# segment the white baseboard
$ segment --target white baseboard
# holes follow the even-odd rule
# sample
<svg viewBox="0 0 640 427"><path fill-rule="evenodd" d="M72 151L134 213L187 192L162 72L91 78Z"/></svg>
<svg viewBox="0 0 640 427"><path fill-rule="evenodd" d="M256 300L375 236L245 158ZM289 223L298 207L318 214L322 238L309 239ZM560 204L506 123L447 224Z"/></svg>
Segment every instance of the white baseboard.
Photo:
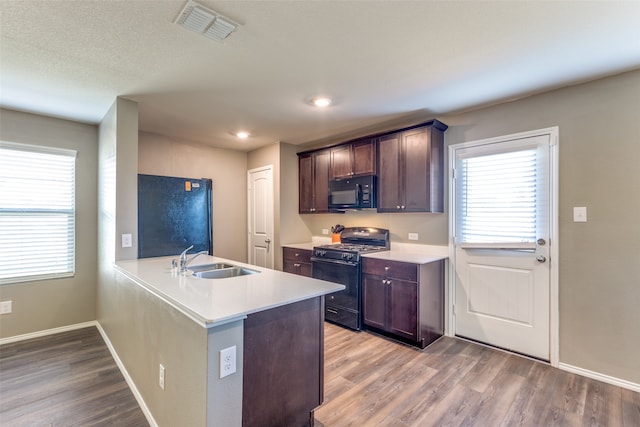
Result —
<svg viewBox="0 0 640 427"><path fill-rule="evenodd" d="M123 376L151 427L159 427L132 379L126 369L101 325L96 321L95 323L97 328L106 344L111 354Z"/></svg>
<svg viewBox="0 0 640 427"><path fill-rule="evenodd" d="M0 345L2 345L45 336L74 330L81 329L98 325L96 321L90 321L88 322L80 323L61 327L44 330L0 339Z"/></svg>
<svg viewBox="0 0 640 427"><path fill-rule="evenodd" d="M640 392L640 384L635 383L621 379L585 369L564 363L560 363L558 367L562 370L577 374L586 377L604 382L610 384L637 392Z"/></svg>
<svg viewBox="0 0 640 427"><path fill-rule="evenodd" d="M0 339L0 345L7 344L64 332L91 327L96 327L101 335L111 354L126 382L144 414L151 427L159 427L152 415L138 390L119 357L101 325L96 321L90 321L81 323L24 334Z"/></svg>

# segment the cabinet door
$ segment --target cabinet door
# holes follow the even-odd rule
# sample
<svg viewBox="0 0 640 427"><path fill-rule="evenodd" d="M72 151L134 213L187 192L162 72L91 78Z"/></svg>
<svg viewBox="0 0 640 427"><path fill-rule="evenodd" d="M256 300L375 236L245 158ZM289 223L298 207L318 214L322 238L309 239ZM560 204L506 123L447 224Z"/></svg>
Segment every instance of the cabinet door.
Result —
<svg viewBox="0 0 640 427"><path fill-rule="evenodd" d="M313 158L311 154L299 157L299 213L308 213L312 212L313 204L313 190L314 186L313 173Z"/></svg>
<svg viewBox="0 0 640 427"><path fill-rule="evenodd" d="M399 174L400 160L399 156L400 150L400 134L394 134L381 137L378 144L378 161L379 165L378 172L378 211L383 212L398 212L400 209L400 185Z"/></svg>
<svg viewBox="0 0 640 427"><path fill-rule="evenodd" d="M418 286L416 282L412 282L396 279L391 279L389 287L389 331L399 336L416 341L418 338Z"/></svg>
<svg viewBox="0 0 640 427"><path fill-rule="evenodd" d="M374 139L352 143L353 171L353 175L371 175L376 174L376 140Z"/></svg>
<svg viewBox="0 0 640 427"><path fill-rule="evenodd" d="M387 287L382 278L383 277L365 274L363 277L363 311L364 323L369 326L384 330L386 326Z"/></svg>
<svg viewBox="0 0 640 427"><path fill-rule="evenodd" d="M313 176L314 180L314 204L313 202L314 213L324 212L328 212L328 183L329 179L330 157L329 151L324 151L320 152L314 153L314 172Z"/></svg>
<svg viewBox="0 0 640 427"><path fill-rule="evenodd" d="M351 146L350 144L331 148L330 153L331 158L330 161L330 179L336 179L347 178L353 175L352 159L351 150Z"/></svg>
<svg viewBox="0 0 640 427"><path fill-rule="evenodd" d="M402 159L404 166L402 173L402 180L404 183L404 202L402 203L405 207L402 211L413 212L422 212L430 210L430 190L431 185L430 178L429 137L429 128L421 128L408 131L403 133L402 140Z"/></svg>

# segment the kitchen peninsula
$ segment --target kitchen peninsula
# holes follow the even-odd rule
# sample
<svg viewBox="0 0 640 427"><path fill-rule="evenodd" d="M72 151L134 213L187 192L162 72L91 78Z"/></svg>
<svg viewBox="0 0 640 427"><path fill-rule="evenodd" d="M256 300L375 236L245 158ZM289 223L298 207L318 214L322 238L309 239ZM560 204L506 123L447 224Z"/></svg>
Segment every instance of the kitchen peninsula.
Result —
<svg viewBox="0 0 640 427"><path fill-rule="evenodd" d="M113 324L127 325L125 330L106 323L104 328L111 340L110 331L124 333L128 338L116 337L120 345L114 347L149 412L159 425L247 426L258 425L307 425L313 417L312 410L322 402L323 374L323 317L324 295L344 289L342 285L245 264L210 256L199 256L196 265L225 263L252 270L256 273L227 278L209 279L195 277L190 271L182 273L171 267L173 257L118 261L114 270L120 317L112 319ZM221 352L231 348L236 357L225 358Z"/></svg>

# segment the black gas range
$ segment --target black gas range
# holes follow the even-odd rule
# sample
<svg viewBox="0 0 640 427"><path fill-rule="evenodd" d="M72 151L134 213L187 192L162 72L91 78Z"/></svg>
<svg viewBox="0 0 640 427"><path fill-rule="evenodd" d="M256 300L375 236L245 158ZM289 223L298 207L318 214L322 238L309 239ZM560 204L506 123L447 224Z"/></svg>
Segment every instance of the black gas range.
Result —
<svg viewBox="0 0 640 427"><path fill-rule="evenodd" d="M314 247L312 254L312 276L316 278L342 284L346 287L345 290L327 295L325 302L325 319L334 323L359 331L362 327L362 296L361 273L361 254L390 250L389 231L385 229L366 227L350 227L344 229L341 234L341 243Z"/></svg>

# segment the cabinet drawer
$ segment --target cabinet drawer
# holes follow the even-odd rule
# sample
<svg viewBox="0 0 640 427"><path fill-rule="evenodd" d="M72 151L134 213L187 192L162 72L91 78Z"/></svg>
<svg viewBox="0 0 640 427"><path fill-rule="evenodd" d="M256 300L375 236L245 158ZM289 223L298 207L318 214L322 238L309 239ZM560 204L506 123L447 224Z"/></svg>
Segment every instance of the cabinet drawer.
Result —
<svg viewBox="0 0 640 427"><path fill-rule="evenodd" d="M290 260L283 260L283 271L289 273L295 274L308 277L312 277L312 267L310 263L303 263Z"/></svg>
<svg viewBox="0 0 640 427"><path fill-rule="evenodd" d="M312 251L308 250L292 248L284 247L283 250L283 259L293 261L306 263L310 263L311 253Z"/></svg>
<svg viewBox="0 0 640 427"><path fill-rule="evenodd" d="M410 263L369 258L363 257L363 273L376 275L391 278L401 279L408 281L417 282L418 276L418 265Z"/></svg>

